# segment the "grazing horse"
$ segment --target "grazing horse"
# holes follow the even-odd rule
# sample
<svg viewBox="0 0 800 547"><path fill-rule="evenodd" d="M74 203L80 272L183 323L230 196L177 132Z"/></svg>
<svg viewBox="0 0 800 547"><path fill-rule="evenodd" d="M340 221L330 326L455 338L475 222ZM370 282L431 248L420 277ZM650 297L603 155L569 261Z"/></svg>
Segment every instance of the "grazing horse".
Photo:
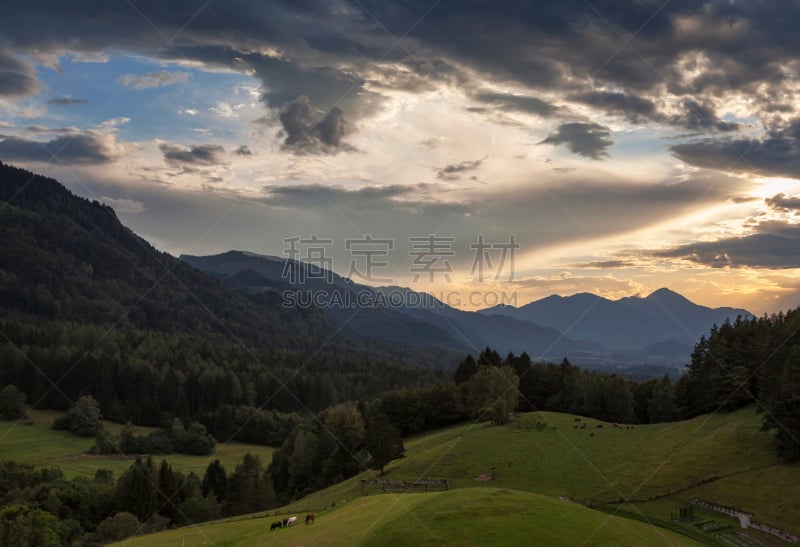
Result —
<svg viewBox="0 0 800 547"><path fill-rule="evenodd" d="M287 527L291 526L295 524L296 524L297 518L298 517L294 516L289 518L284 521L285 522L284 526Z"/></svg>
<svg viewBox="0 0 800 547"><path fill-rule="evenodd" d="M270 531L272 531L276 529L280 529L282 527L282 523L281 521L277 521L271 524Z"/></svg>
<svg viewBox="0 0 800 547"><path fill-rule="evenodd" d="M315 515L313 514L308 514L305 518L305 525L312 524L315 522Z"/></svg>

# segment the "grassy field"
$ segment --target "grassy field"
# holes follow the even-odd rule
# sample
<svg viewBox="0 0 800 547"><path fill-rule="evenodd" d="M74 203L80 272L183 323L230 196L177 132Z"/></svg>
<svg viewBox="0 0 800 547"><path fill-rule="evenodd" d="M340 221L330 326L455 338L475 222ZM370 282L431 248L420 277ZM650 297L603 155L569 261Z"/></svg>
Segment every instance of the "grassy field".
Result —
<svg viewBox="0 0 800 547"><path fill-rule="evenodd" d="M614 502L624 498L650 500L619 506L640 519L669 520L669 514L696 497L751 512L754 519L798 533L800 529L800 499L795 490L800 481L800 466L780 464L773 451L771 433L760 432L760 418L751 407L734 413L703 416L685 422L618 428L595 420L548 412L524 414L502 428L483 424L461 424L405 440L406 457L387 466L387 479L448 478L451 490L446 496L413 494L361 496L359 480L378 476L371 470L281 508L280 513L316 513L350 522L350 527L380 529L354 539L363 544L380 543L384 537L399 542L433 543L429 536L419 537L404 516L378 526L358 519L361 512L344 508L381 506L385 499L395 500L386 515L409 513L413 522L426 522L438 502L447 505L456 493L482 487L486 493L501 490L511 501L532 493L548 496L556 512L585 508L558 499L586 503ZM87 470L126 463L80 455L92 442L45 428L47 423L15 428L0 445L0 457L9 457L49 464L85 466ZM206 525L219 545L251 545L257 536L260 545L267 517ZM523 522L509 525L500 515L482 520L487 536L474 536L491 545L491 530L529 530ZM451 520L446 515L429 526L456 539L461 528L469 528L470 518ZM203 468L209 458L173 457L178 468ZM219 450L224 463L241 458L243 445L230 445ZM192 534L205 533L206 526L166 532L163 538L189 538ZM297 544L314 544L315 538L293 530L282 531L281 542L298 534ZM473 502L459 501L477 512L488 499L471 494ZM562 531L586 530L564 521ZM147 537L155 545L174 543L160 543L162 534ZM267 459L272 449L255 447ZM574 428L585 420L586 429ZM342 530L341 537L354 540ZM560 522L554 515L548 521Z"/></svg>
<svg viewBox="0 0 800 547"><path fill-rule="evenodd" d="M126 470L135 458L134 456L94 456L86 453L94 444L94 438L84 438L65 431L55 431L50 428L52 422L62 413L56 412L34 410L29 412L34 425L17 425L12 422L0 421L0 459L7 459L44 466L58 467L70 478L79 475L93 476L96 470L103 468L112 470L117 478ZM153 457L158 461L165 459L178 470L184 472L193 471L202 476L208 463L218 458L230 472L248 451L259 456L264 464L269 463L274 449L270 447L237 443L229 443L224 445L217 445L215 453L210 456L193 456L174 454ZM114 435L118 435L123 426L110 422L104 422L104 429ZM136 428L141 432L148 432L150 428Z"/></svg>
<svg viewBox="0 0 800 547"><path fill-rule="evenodd" d="M734 413L703 416L685 422L639 426L629 429L617 429L595 420L586 420L588 429L574 429L574 416L547 412L525 414L510 426L494 427L485 424L456 426L412 438L406 442L407 456L387 466L387 478L408 480L424 476L448 478L452 488L483 486L510 488L586 502L662 496L663 508L653 513L653 504L635 504L630 510L667 520L670 512L698 497L723 505L738 507L754 514L754 519L800 533L800 500L795 485L800 484L800 466L780 464L772 448L772 434L760 431L760 418L751 407ZM376 477L376 472L366 472L354 478L304 498L288 508L324 508L359 496L359 479ZM475 481L480 475L490 475L494 466L495 481Z"/></svg>
<svg viewBox="0 0 800 547"><path fill-rule="evenodd" d="M615 517L574 504L527 492L493 488L469 488L451 491L423 494L381 495L360 497L317 516L315 524L270 531L268 525L279 517L266 517L196 526L133 539L117 544L132 547L213 545L228 547L272 545L301 546L305 545L356 546L414 545L419 546L462 545L502 546L515 545L699 545L695 541L669 531L625 518Z"/></svg>

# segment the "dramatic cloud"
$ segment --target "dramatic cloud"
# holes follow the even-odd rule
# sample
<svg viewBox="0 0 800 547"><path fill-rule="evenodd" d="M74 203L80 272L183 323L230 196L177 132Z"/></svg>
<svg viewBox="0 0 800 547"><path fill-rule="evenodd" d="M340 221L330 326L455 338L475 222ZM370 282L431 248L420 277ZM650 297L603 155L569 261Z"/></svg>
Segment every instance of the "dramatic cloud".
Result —
<svg viewBox="0 0 800 547"><path fill-rule="evenodd" d="M771 176L780 176L800 178L800 120L796 120L784 128L770 132L762 139L705 139L688 143L673 145L670 149L675 156L685 162L696 166L726 171L748 172Z"/></svg>
<svg viewBox="0 0 800 547"><path fill-rule="evenodd" d="M163 155L166 163L173 167L205 167L224 164L225 162L224 158L225 152L223 147L219 145L199 145L187 147L163 143L158 146Z"/></svg>
<svg viewBox="0 0 800 547"><path fill-rule="evenodd" d="M354 86L353 104L374 100L365 82L386 80L385 74L407 74L408 86L394 78L395 89L418 89L427 82L467 80L465 73L478 74L484 79L535 89L585 90L587 86L627 91L655 91L659 86L676 95L694 95L705 92L755 91L763 81L778 87L794 78L791 63L795 60L796 36L791 22L800 18L800 6L785 2L674 1L665 4L643 1L593 4L589 2L532 4L510 0L475 5L439 4L416 0L401 3L373 2L367 7L356 1L302 2L234 0L223 8L177 0L169 11L145 1L143 11L164 36L176 36L171 48L165 48L134 10L123 11L112 5L65 5L54 0L13 6L0 25L7 47L40 51L55 51L67 47L85 56L101 50L127 50L245 70L251 68L264 83L267 102L274 108L304 93L326 111L336 102L323 96L342 95ZM358 117L347 105L342 107L349 117ZM621 36L635 36L628 48ZM399 46L393 37L404 37Z"/></svg>
<svg viewBox="0 0 800 547"><path fill-rule="evenodd" d="M485 159L478 159L480 160L464 161L458 163L446 165L445 167L435 169L438 178L442 180L455 180L460 178L465 173L477 170Z"/></svg>
<svg viewBox="0 0 800 547"><path fill-rule="evenodd" d="M0 97L5 96L18 96L35 94L38 90L38 84L35 74L35 68L29 63L19 59L7 51L0 49Z"/></svg>
<svg viewBox="0 0 800 547"><path fill-rule="evenodd" d="M464 204L448 204L435 201L429 197L441 191L438 185L423 184L407 185L370 186L354 189L318 184L288 186L267 186L262 189L264 196L263 201L272 206L301 209L316 208L327 209L333 205L345 211L376 211L399 210L421 214L427 211L433 216L444 212L449 214L466 212L470 208Z"/></svg>
<svg viewBox="0 0 800 547"><path fill-rule="evenodd" d="M608 156L607 149L614 144L610 136L610 131L607 127L594 123L569 122L559 126L557 131L540 142L539 144L566 145L570 151L576 154L596 160Z"/></svg>
<svg viewBox="0 0 800 547"><path fill-rule="evenodd" d="M309 153L335 153L341 151L351 151L355 148L342 142L346 129L347 124L342 110L335 106L320 119L318 110L314 108L309 98L302 96L284 106L278 116L283 128L280 135L285 135L284 148L300 154Z"/></svg>
<svg viewBox="0 0 800 547"><path fill-rule="evenodd" d="M551 104L536 97L501 93L487 92L481 92L474 95L474 99L480 102L489 104L492 108L507 111L515 111L535 114L544 117L552 116L558 109Z"/></svg>
<svg viewBox="0 0 800 547"><path fill-rule="evenodd" d="M76 99L69 97L60 97L58 98L54 98L47 101L48 104L52 104L62 106L84 104L88 103L86 99Z"/></svg>
<svg viewBox="0 0 800 547"><path fill-rule="evenodd" d="M116 141L114 135L92 131L85 131L63 134L49 141L36 141L15 137L8 136L0 140L0 156L3 160L43 162L47 163L88 165L109 163L122 157L125 152L124 146Z"/></svg>
<svg viewBox="0 0 800 547"><path fill-rule="evenodd" d="M124 75L117 79L119 83L137 90L169 86L178 83L182 83L188 81L190 73L186 72L175 72L160 71L139 75Z"/></svg>
<svg viewBox="0 0 800 547"><path fill-rule="evenodd" d="M722 239L710 242L696 242L653 253L657 258L678 258L715 268L727 267L731 268L752 267L779 269L800 268L800 225L777 222L772 222L759 225L756 232L745 236Z"/></svg>
<svg viewBox="0 0 800 547"><path fill-rule="evenodd" d="M706 104L702 104L690 99L685 99L683 103L684 112L680 115L674 117L670 120L674 125L678 125L694 131L705 131L714 130L722 132L736 131L740 125L736 123L725 122L719 119L712 107Z"/></svg>
<svg viewBox="0 0 800 547"><path fill-rule="evenodd" d="M656 114L656 107L654 102L648 99L633 95L626 94L621 92L591 91L574 94L568 98L572 100L602 109L608 114L618 115L623 116L635 123L654 118Z"/></svg>
<svg viewBox="0 0 800 547"><path fill-rule="evenodd" d="M771 198L766 198L764 201L766 205L776 210L787 212L795 211L796 212L800 211L800 196L788 196L783 193L779 193Z"/></svg>
<svg viewBox="0 0 800 547"><path fill-rule="evenodd" d="M231 0L224 4L213 2L136 0L136 10L111 2L9 1L0 18L0 123L0 159L45 163L52 148L63 148L65 163L108 163L126 152L115 138L131 141L125 161L111 168L79 169L130 186L96 193L117 199L116 208L134 211L143 202L148 209L129 217L173 251L192 245L208 211L186 206L215 196L214 212L225 213L232 195L252 216L220 228L203 244L216 251L231 243L274 254L280 242L263 234L325 233L337 238L355 231L383 236L441 232L441 225L466 242L476 234L516 233L526 246L530 274L546 279L563 268L626 268L688 276L704 269L689 264L729 265L792 262L792 254L757 249L791 239L789 229L764 226L765 218L795 219L800 191L800 122L793 123L800 100L798 2L729 0L523 2L510 0L488 2ZM129 126L96 125L75 96L101 106L120 84L132 90L113 98L108 116L134 116ZM675 257L616 253L629 240L674 252ZM752 235L686 247L698 233L714 239L734 227ZM159 199L151 199L143 188L161 177L171 177ZM585 289L591 278L557 290ZM753 272L741 270L735 281L744 283ZM422 180L439 182L436 189L415 184ZM52 164L47 170L63 174L69 171ZM485 184L468 183L480 174Z"/></svg>

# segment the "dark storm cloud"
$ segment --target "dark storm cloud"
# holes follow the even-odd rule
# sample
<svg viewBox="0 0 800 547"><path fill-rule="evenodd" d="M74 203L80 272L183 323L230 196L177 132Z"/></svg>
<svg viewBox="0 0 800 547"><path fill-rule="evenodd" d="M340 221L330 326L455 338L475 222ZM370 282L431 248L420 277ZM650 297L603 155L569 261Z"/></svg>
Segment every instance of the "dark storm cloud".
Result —
<svg viewBox="0 0 800 547"><path fill-rule="evenodd" d="M540 144L565 145L574 153L591 159L598 160L608 155L607 150L614 143L610 136L610 131L607 127L594 123L569 122L560 125L556 131L540 142Z"/></svg>
<svg viewBox="0 0 800 547"><path fill-rule="evenodd" d="M167 164L173 167L205 167L224 164L224 148L219 145L199 145L187 147L163 143L159 147Z"/></svg>
<svg viewBox="0 0 800 547"><path fill-rule="evenodd" d="M692 131L725 132L735 131L740 127L738 123L725 122L719 118L713 106L688 98L681 102L682 112L668 117L658 110L655 101L636 95L619 92L591 91L570 95L569 99L601 109L607 114L621 116L634 123L640 123L650 121L666 123Z"/></svg>
<svg viewBox="0 0 800 547"><path fill-rule="evenodd" d="M221 4L183 0L170 3L169 8L154 0L141 0L136 7L168 38L186 25L171 43L190 59L195 45L230 51L231 58L258 55L262 45L275 46L300 65L335 68L337 60L401 62L416 73L429 72L436 62L465 65L487 75L536 87L573 87L593 78L631 89L650 89L659 82L697 92L712 88L740 86L760 81L769 73L780 78L780 69L797 49L798 38L792 21L797 21L800 9L795 3L673 0L665 5L652 1L606 2L520 2L513 0L435 4L422 0L402 2L310 1L304 2L237 0ZM107 49L160 50L165 40L134 10L99 1L68 4L54 0L34 0L9 7L0 27L10 47L44 50L68 47L83 51ZM688 84L675 77L677 60L685 53L703 51L710 61L705 72ZM628 47L617 32L625 36L636 35ZM161 54L181 58L169 46ZM393 37L402 37L414 28L398 47Z"/></svg>
<svg viewBox="0 0 800 547"><path fill-rule="evenodd" d="M108 163L120 158L124 154L124 150L116 141L113 135L90 131L63 134L49 141L35 141L11 136L7 136L0 141L0 158L5 161L27 161L64 164L88 165Z"/></svg>
<svg viewBox="0 0 800 547"><path fill-rule="evenodd" d="M341 211L375 212L376 211L401 210L415 214L462 214L470 210L468 204L456 203L442 203L429 198L440 194L441 188L436 184L421 183L413 185L400 185L372 186L355 189L319 184L265 186L261 191L264 195L263 202L274 207L301 209L337 207Z"/></svg>
<svg viewBox="0 0 800 547"><path fill-rule="evenodd" d="M35 94L38 90L38 83L36 79L34 67L29 63L22 60L0 48L0 97L5 96L18 96Z"/></svg>
<svg viewBox="0 0 800 547"><path fill-rule="evenodd" d="M762 139L705 139L671 146L671 151L678 158L685 162L699 167L752 173L770 176L800 177L800 120L795 120L784 128L771 131Z"/></svg>
<svg viewBox="0 0 800 547"><path fill-rule="evenodd" d="M707 104L702 104L690 99L686 99L683 103L684 112L670 120L672 124L696 131L705 131L714 130L722 132L728 132L737 130L740 124L727 122L720 120L712 107Z"/></svg>
<svg viewBox="0 0 800 547"><path fill-rule="evenodd" d="M569 97L571 100L583 103L603 110L608 114L619 115L627 118L635 123L645 120L654 118L656 115L656 106L654 102L648 99L633 95L618 92L596 91L591 91L574 94Z"/></svg>
<svg viewBox="0 0 800 547"><path fill-rule="evenodd" d="M279 119L283 128L280 134L285 136L283 147L296 153L336 153L340 151L354 151L353 147L341 141L345 134L347 123L341 108L334 106L321 118L319 112L313 105L308 97L302 96L284 105L279 115Z"/></svg>
<svg viewBox="0 0 800 547"><path fill-rule="evenodd" d="M765 204L773 209L785 212L796 211L800 211L800 196L788 196L783 193L779 193L771 198L766 198L764 201Z"/></svg>
<svg viewBox="0 0 800 547"><path fill-rule="evenodd" d="M755 106L763 113L787 110L784 90L795 77L793 69L800 43L795 22L800 19L800 3L779 1L675 0L665 3L648 0L573 2L522 2L516 1L435 3L425 0L359 2L351 0L289 2L285 0L232 0L224 4L182 0L168 3L142 0L132 7L97 0L72 4L54 0L33 0L14 3L3 10L0 30L7 53L0 56L0 94L31 94L37 89L32 68L19 61L16 52L52 53L114 51L135 52L178 61L192 61L254 74L264 84L264 104L275 110L303 95L330 117L319 129L321 140L335 141L345 118L353 123L381 108L385 87L415 92L443 82L456 83L465 93L490 106L552 116L548 103L535 98L539 90L557 91L586 104L636 120L654 116L650 106L666 95L684 101L684 113L671 121L694 131L732 131L736 125L719 120L706 98L734 92L757 96ZM486 80L524 90L518 95L484 92ZM590 158L600 153L588 150Z"/></svg>
<svg viewBox="0 0 800 547"><path fill-rule="evenodd" d="M251 151L247 145L240 145L233 153L239 156L252 156L253 152Z"/></svg>
<svg viewBox="0 0 800 547"><path fill-rule="evenodd" d="M558 109L548 102L536 97L492 92L480 92L475 94L473 98L480 102L489 104L492 108L507 111L515 111L535 114L544 117L552 116Z"/></svg>
<svg viewBox="0 0 800 547"><path fill-rule="evenodd" d="M710 242L697 242L679 246L668 250L654 252L653 256L660 258L677 258L716 268L728 267L732 268L749 267L758 267L778 269L800 268L800 225L777 222L771 222L758 225L756 232L747 236L728 238Z"/></svg>
<svg viewBox="0 0 800 547"><path fill-rule="evenodd" d="M436 168L437 178L444 180L455 180L460 178L464 174L475 170L479 168L483 161L483 157L482 159L469 161L464 161L453 164L449 164L441 168Z"/></svg>
<svg viewBox="0 0 800 547"><path fill-rule="evenodd" d="M47 101L48 104L52 104L62 106L73 105L86 104L88 100L84 99L76 99L69 97L61 97L57 98L54 98Z"/></svg>

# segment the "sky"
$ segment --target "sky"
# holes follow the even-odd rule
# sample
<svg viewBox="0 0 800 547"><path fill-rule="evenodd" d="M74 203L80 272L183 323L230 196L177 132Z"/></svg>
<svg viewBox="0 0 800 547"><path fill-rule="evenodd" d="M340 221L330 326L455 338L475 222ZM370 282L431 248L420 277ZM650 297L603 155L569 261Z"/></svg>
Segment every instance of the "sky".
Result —
<svg viewBox="0 0 800 547"><path fill-rule="evenodd" d="M743 307L757 314L800 306L800 37L793 22L800 20L800 4L786 1L579 0L559 2L416 0L389 2L375 0L85 1L28 0L4 6L0 26L0 160L56 178L79 195L110 205L124 223L162 250L175 254L213 254L233 249L318 261L363 284L411 286L467 310L505 303L518 305L553 294L590 292L614 299L668 287L703 305Z"/></svg>

